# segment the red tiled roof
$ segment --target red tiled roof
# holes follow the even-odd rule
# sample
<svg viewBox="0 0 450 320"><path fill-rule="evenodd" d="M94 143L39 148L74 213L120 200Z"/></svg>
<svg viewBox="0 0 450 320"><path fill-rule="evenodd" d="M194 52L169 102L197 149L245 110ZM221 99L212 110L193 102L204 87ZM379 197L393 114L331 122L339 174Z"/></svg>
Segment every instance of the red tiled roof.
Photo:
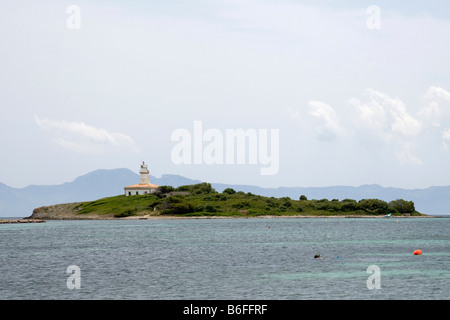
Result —
<svg viewBox="0 0 450 320"><path fill-rule="evenodd" d="M124 187L124 189L148 189L157 188L160 186L153 184L134 184L136 185L132 185Z"/></svg>

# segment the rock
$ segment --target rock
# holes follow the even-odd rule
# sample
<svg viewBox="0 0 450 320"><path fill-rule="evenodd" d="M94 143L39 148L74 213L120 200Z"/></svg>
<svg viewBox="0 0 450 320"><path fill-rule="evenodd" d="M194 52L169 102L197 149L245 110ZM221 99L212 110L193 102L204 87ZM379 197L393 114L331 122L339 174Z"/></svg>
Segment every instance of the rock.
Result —
<svg viewBox="0 0 450 320"><path fill-rule="evenodd" d="M42 223L46 221L41 219L35 219L25 218L23 219L8 219L0 220L0 223L4 224L7 223Z"/></svg>
<svg viewBox="0 0 450 320"><path fill-rule="evenodd" d="M77 215L79 202L75 203L59 204L53 205L40 207L34 209L32 215L26 219L43 219L47 220L56 219L68 219L75 218Z"/></svg>

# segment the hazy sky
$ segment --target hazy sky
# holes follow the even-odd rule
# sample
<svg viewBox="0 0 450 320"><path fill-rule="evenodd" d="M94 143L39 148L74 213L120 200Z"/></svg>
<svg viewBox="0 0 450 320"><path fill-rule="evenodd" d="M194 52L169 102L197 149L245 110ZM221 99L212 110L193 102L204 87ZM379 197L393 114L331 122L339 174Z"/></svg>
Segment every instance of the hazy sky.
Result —
<svg viewBox="0 0 450 320"><path fill-rule="evenodd" d="M32 184L60 184L97 169L128 168L137 172L142 161L147 162L152 175L175 174L210 182L259 185L264 187L380 184L384 186L423 188L434 185L450 185L450 1L277 1L273 0L75 1L14 1L0 1L0 165L0 182L15 187L22 187ZM255 130L258 141L264 141L262 133L278 130L278 168L274 174L262 175L260 156L255 165L248 160L254 150L247 145L248 158L244 164L194 164L178 164L172 153L179 144L172 139L175 132L190 132L194 149L195 123L201 123L202 130L226 138L226 130ZM228 155L223 141L223 158ZM209 144L204 135L203 149ZM274 145L262 145L273 151Z"/></svg>

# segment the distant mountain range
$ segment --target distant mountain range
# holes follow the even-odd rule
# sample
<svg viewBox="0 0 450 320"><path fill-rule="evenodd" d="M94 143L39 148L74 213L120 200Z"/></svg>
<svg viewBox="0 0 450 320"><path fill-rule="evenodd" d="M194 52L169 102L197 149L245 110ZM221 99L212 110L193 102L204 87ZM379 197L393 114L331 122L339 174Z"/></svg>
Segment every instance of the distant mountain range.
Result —
<svg viewBox="0 0 450 320"><path fill-rule="evenodd" d="M140 182L140 176L127 168L107 170L100 169L79 177L73 181L57 185L31 185L24 188L12 188L0 182L0 217L26 217L32 214L33 209L41 206L64 203L95 200L104 197L123 194L123 186L130 185ZM293 199L298 199L300 195L305 195L309 199L353 199L358 200L366 198L376 198L387 201L398 199L414 201L416 210L422 213L434 215L443 214L450 214L450 186L434 187L423 189L412 189L390 188L374 185L363 185L358 187L344 186L320 187L291 187L265 188L248 185L233 185L210 182L215 189L220 192L227 188L232 188L237 191L242 191L265 196L282 197L289 197ZM158 178L151 176L150 182L159 185L170 185L175 187L203 182L176 175L166 174Z"/></svg>

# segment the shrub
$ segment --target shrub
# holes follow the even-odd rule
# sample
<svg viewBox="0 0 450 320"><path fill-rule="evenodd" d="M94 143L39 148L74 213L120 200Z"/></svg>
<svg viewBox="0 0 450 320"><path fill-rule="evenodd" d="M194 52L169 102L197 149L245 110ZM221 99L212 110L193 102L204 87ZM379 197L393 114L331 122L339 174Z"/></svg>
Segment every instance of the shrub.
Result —
<svg viewBox="0 0 450 320"><path fill-rule="evenodd" d="M305 195L301 195L299 199L299 200L303 201L308 199L307 198Z"/></svg>
<svg viewBox="0 0 450 320"><path fill-rule="evenodd" d="M222 193L228 194L232 195L230 194L235 194L236 192L234 189L230 188L226 188Z"/></svg>
<svg viewBox="0 0 450 320"><path fill-rule="evenodd" d="M186 196L182 195L175 195L170 197L164 198L158 206L162 211L163 214L181 214L190 213L195 211L195 209L194 205L187 201L186 200Z"/></svg>
<svg viewBox="0 0 450 320"><path fill-rule="evenodd" d="M292 207L292 205L291 201L287 200L285 200L282 205L284 206L282 207L288 208Z"/></svg>
<svg viewBox="0 0 450 320"><path fill-rule="evenodd" d="M167 185L163 186L159 186L156 192L158 193L165 194L171 192L175 190L175 188L171 186L166 186Z"/></svg>
<svg viewBox="0 0 450 320"><path fill-rule="evenodd" d="M389 207L387 203L385 201L377 199L363 199L358 202L358 204L362 210L371 213L381 214L385 214L389 212Z"/></svg>
<svg viewBox="0 0 450 320"><path fill-rule="evenodd" d="M233 208L240 209L248 208L250 204L248 201L242 201L233 205L232 206Z"/></svg>
<svg viewBox="0 0 450 320"><path fill-rule="evenodd" d="M172 205L171 209L173 214L181 214L190 213L195 211L193 206L191 203L183 202L181 203L177 203Z"/></svg>
<svg viewBox="0 0 450 320"><path fill-rule="evenodd" d="M341 200L341 204L340 209L345 212L354 211L361 209L356 200L346 199L342 201Z"/></svg>
<svg viewBox="0 0 450 320"><path fill-rule="evenodd" d="M162 212L164 214L183 214L195 212L195 208L194 207L191 203L185 202L180 202L176 203L172 203L169 207L164 209Z"/></svg>
<svg viewBox="0 0 450 320"><path fill-rule="evenodd" d="M127 209L121 212L117 213L114 214L115 217L124 217L133 216L135 214L134 210L130 209Z"/></svg>
<svg viewBox="0 0 450 320"><path fill-rule="evenodd" d="M191 189L190 191L194 194L202 194L206 193L208 194L215 191L212 187L210 183L202 183L200 184L192 185L190 189Z"/></svg>
<svg viewBox="0 0 450 320"><path fill-rule="evenodd" d="M210 204L206 204L205 206L205 210L208 212L212 212L211 213L217 212L217 210L214 206Z"/></svg>
<svg viewBox="0 0 450 320"><path fill-rule="evenodd" d="M322 200L318 200L315 206L315 207L318 210L331 211L338 211L339 209L339 204L335 202L327 200L328 199L320 199Z"/></svg>
<svg viewBox="0 0 450 320"><path fill-rule="evenodd" d="M187 191L193 194L203 194L214 193L215 191L212 187L210 183L199 183L201 184L189 185L181 186L176 189L176 191Z"/></svg>
<svg viewBox="0 0 450 320"><path fill-rule="evenodd" d="M389 202L389 209L395 212L402 213L409 213L411 214L415 212L415 208L414 203L413 201L406 201L402 199L399 199Z"/></svg>

